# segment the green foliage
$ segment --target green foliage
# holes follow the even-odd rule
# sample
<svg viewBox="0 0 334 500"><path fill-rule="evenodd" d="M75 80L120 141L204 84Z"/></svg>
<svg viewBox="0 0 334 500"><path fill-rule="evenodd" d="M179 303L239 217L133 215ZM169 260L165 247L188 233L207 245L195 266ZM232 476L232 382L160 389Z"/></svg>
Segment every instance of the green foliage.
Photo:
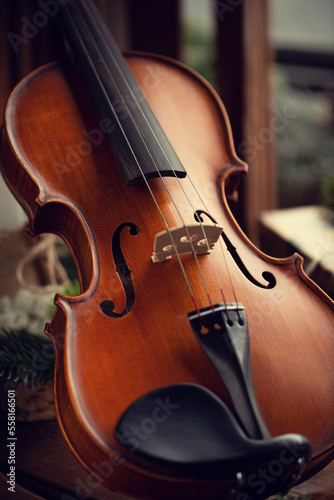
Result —
<svg viewBox="0 0 334 500"><path fill-rule="evenodd" d="M321 187L321 191L323 202L326 205L330 207L334 208L334 174L331 173L331 174L326 177L322 180Z"/></svg>
<svg viewBox="0 0 334 500"><path fill-rule="evenodd" d="M189 22L184 25L182 45L183 58L186 64L195 70L210 82L213 83L214 79L213 65L214 53L214 49L213 36L205 31L201 25L194 22Z"/></svg>
<svg viewBox="0 0 334 500"><path fill-rule="evenodd" d="M63 295L68 296L76 296L80 294L80 285L78 279L76 279L72 281L64 288Z"/></svg>
<svg viewBox="0 0 334 500"><path fill-rule="evenodd" d="M334 188L333 165L334 151L333 130L328 118L330 106L330 102L326 93L299 90L291 86L285 73L284 68L276 67L274 77L276 93L276 104L273 109L278 129L277 140L278 162L278 172L280 203L281 207L318 204L318 205L334 206Z"/></svg>
<svg viewBox="0 0 334 500"><path fill-rule="evenodd" d="M55 355L53 343L47 337L42 338L24 331L2 331L0 334L0 387L17 386L25 384L32 388L51 381L53 377Z"/></svg>
<svg viewBox="0 0 334 500"><path fill-rule="evenodd" d="M293 492L285 496L279 495L274 499L278 500L310 500L310 498L309 496L304 494L294 493Z"/></svg>
<svg viewBox="0 0 334 500"><path fill-rule="evenodd" d="M0 387L15 386L25 384L32 388L52 380L53 378L55 355L54 347L52 341L45 336L43 337L39 336L27 331L29 327L15 330L11 329L0 328ZM78 279L73 279L61 293L66 296L75 296L80 294L80 287ZM51 318L55 309L54 303L47 308L48 315L45 319L45 322ZM34 320L33 316L29 310L30 314L29 319Z"/></svg>

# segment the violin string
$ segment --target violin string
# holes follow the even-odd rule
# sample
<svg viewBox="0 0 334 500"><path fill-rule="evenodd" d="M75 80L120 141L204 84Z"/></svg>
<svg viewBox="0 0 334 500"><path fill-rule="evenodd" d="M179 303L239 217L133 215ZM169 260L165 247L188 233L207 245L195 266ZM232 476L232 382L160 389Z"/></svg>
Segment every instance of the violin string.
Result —
<svg viewBox="0 0 334 500"><path fill-rule="evenodd" d="M142 135L139 130L124 99L111 74L108 67L106 67L118 91L120 97L126 107L130 117L145 147L166 190L179 216L183 223L183 225L186 230L187 236L193 252L201 277L201 279L204 285L207 296L210 297L208 287L202 270L199 264L198 260L188 229L178 208L158 168L154 161ZM196 302L193 291L190 286L189 280L186 274L175 243L170 230L159 206L156 200L144 174L139 164L139 163L122 127L118 118L113 109L112 110L114 115L126 140L143 178L153 198L166 227L176 254L177 255L184 275L185 275L188 287L191 291L191 297L193 302ZM143 115L143 112L135 96L133 95L138 107ZM161 149L163 152L163 150L158 140L155 135L155 138ZM106 93L105 95L111 106L110 101ZM124 78L123 73L119 70L120 75ZM199 311L198 305L196 303L196 310ZM210 304L213 310L211 298L210 299ZM102 54L100 58L104 61ZM103 85L100 79L99 79L101 86ZM117 62L114 58L114 61L117 65ZM99 29L98 25L95 26ZM95 68L94 71L96 75ZM129 89L131 91L130 86Z"/></svg>
<svg viewBox="0 0 334 500"><path fill-rule="evenodd" d="M237 305L237 310L238 308L238 303L237 296L233 281L231 275L230 269L227 263L226 254L223 247L221 237L219 240L219 244L221 252L223 256L225 267L226 270L228 275L228 279L231 286L234 299ZM189 176L189 180L197 194L207 213L209 213L209 211L206 204L201 195L198 191L191 178ZM227 303L221 282L217 272L217 277L220 287L220 289L225 306L226 314L227 312ZM217 225L216 221L213 225ZM215 268L216 270L216 265Z"/></svg>
<svg viewBox="0 0 334 500"><path fill-rule="evenodd" d="M123 96L101 53L100 53L103 63L118 91L120 99L123 103L136 130L146 150L150 157L156 171L169 197L172 202L186 232L189 243L196 262L205 291L209 301L210 306L214 312L212 300L210 295L206 278L200 265L198 259L188 228L179 209L176 204L161 173L152 156L144 138L141 133L132 115L128 105ZM139 102L121 69L118 64L118 62L110 48L106 42L106 47L108 50L119 73L136 104L137 108L146 122L159 147L171 169L181 188L184 191L183 187L177 177L174 169L160 142L150 124ZM101 35L105 40L105 35L93 17L94 25ZM174 249L180 260L179 253L172 237L171 239ZM203 225L201 224L203 233L208 249L209 247ZM146 183L148 185L145 176L140 167L140 172ZM171 233L168 227L168 233L171 237ZM95 44L97 50L100 51L96 44ZM133 156L135 155L132 149L131 150ZM136 159L137 166L139 163L137 159ZM126 135L122 129L124 137ZM159 212L161 215L161 210L159 207ZM150 193L152 194L151 188ZM189 283L188 277L187 282ZM165 225L167 229L166 222Z"/></svg>
<svg viewBox="0 0 334 500"><path fill-rule="evenodd" d="M146 117L146 116L131 87L118 65L117 61L114 57L113 53L110 50L110 54L118 68L119 73L137 105L140 112L155 139L158 146L163 154L175 177L183 193L192 209L193 213L195 213L195 209L188 195L176 173L174 168L169 159L164 149ZM138 129L138 132L150 156L158 174L175 208L181 219L191 245L193 253L197 262L197 266L200 272L209 299L209 303L213 309L212 302L208 289L207 283L201 268L186 225L182 216L157 166L154 161L144 140ZM214 272L225 307L227 303L215 261L211 252L205 229L201 220L199 218L199 222L205 242L210 257ZM198 196L206 211L209 212L206 205L191 178L188 172L187 176L197 196ZM230 283L233 289L234 297L236 296L230 272L227 265L226 256L220 240L220 246L228 273ZM127 108L132 120L137 129L136 124L132 117L127 105L122 96L121 92L119 92L121 98ZM100 27L96 24L97 30ZM217 227L217 222L213 224Z"/></svg>
<svg viewBox="0 0 334 500"><path fill-rule="evenodd" d="M152 157L149 149L143 137L138 128L126 102L106 64L101 53L100 54L103 62L113 81L133 123L144 145L161 180L182 222L187 234L198 269L211 307L214 312L214 309L208 288L207 282L200 265L186 224L159 170ZM174 169L171 163L155 133L147 119L145 114L132 89L120 68L113 54L110 50L110 54L114 61L115 66L117 66L119 74L122 77L136 104L138 109L142 115L169 165L183 192L191 206L194 212L196 212L189 198L176 174ZM153 198L165 225L184 273L185 271L170 230L165 220L151 189L135 155L117 116L112 108L114 115L119 125L133 155L140 171ZM218 272L213 258L210 252L210 256L216 278L225 304L226 302ZM211 251L203 224L199 220L208 251ZM105 39L104 34L96 22L97 21L93 18L96 28L100 34ZM191 183L198 196L200 196L192 180ZM186 280L189 288L191 289L188 277ZM99 78L101 86L103 84ZM95 75L96 72L94 67ZM108 49L110 48L106 45ZM95 47L99 50L97 46ZM188 173L189 180L190 178Z"/></svg>
<svg viewBox="0 0 334 500"><path fill-rule="evenodd" d="M199 307L192 288L189 280L173 237L171 231L154 194L143 172L139 162L127 137L124 131L120 121L112 105L106 92L103 84L97 72L88 52L85 47L84 43L82 43L83 50L85 51L86 57L90 60L92 68L95 74L96 79L98 80L107 100L108 100L111 110L123 134L126 141L143 179L150 194L155 204L165 226L170 238L176 254L183 275L190 294L191 299L194 304L197 313L200 317ZM69 11L69 19L72 25L73 30L75 31L77 36L83 42L83 40L80 33L77 29L74 20ZM132 114L129 112L130 116Z"/></svg>
<svg viewBox="0 0 334 500"><path fill-rule="evenodd" d="M214 309L208 289L207 283L200 265L189 234L188 229L180 212L159 170L152 157L145 141L141 134L119 89L118 89L120 97L128 111L130 117L139 134L146 149L151 158L153 164L180 218L187 233L188 238L203 282L210 305L214 312ZM109 51L111 56L113 59L115 64L118 68L119 73L131 94L137 106L148 126L157 143L172 171L178 183L193 211L195 214L195 209L180 180L177 176L173 167L165 151L150 124L141 106L133 92L131 87L121 70L116 59L111 51ZM200 219L199 221L206 245L213 267L215 276L226 308L226 300L215 262L210 249L205 229ZM232 286L234 294L236 297L231 276L226 261L226 256L221 244L220 245L228 272L229 280ZM207 208L188 173L187 175L197 195L200 199L208 213ZM95 25L103 37L105 36L96 23L94 18ZM110 48L106 45L108 49ZM109 75L113 78L111 74ZM116 84L115 79L114 82Z"/></svg>
<svg viewBox="0 0 334 500"><path fill-rule="evenodd" d="M211 252L208 239L207 238L205 229L202 222L200 218L198 217L205 239L206 245L211 261L214 271L217 282L225 305L225 309L227 310L227 303L221 282L213 255ZM205 203L192 180L189 174L188 178L196 194L199 198L201 202L207 213L210 213ZM194 213L195 213L195 209L189 197L179 179L178 180L179 184L185 195ZM225 252L223 252L223 256L226 264L226 259ZM218 226L216 222L213 222L214 226ZM233 284L231 282L232 286L233 288ZM221 239L220 244L221 246ZM230 272L229 275L230 277Z"/></svg>
<svg viewBox="0 0 334 500"><path fill-rule="evenodd" d="M193 213L195 213L195 209L188 195L176 173L174 168L169 159L155 132L147 118L131 87L122 72L118 67L119 73L136 103L141 114L155 139L157 144L164 156L171 170L188 202L192 209ZM167 186L157 166L154 164L160 178L164 185L164 186L182 221L192 248L192 251L197 263L197 266L201 275L210 304L213 310L212 300L208 288L207 283L200 265L198 261L198 258L196 253L186 225L182 216L172 196L169 191ZM214 272L224 302L226 305L226 301L217 269L214 259L211 252L206 232L201 220L199 218L199 222L204 239L207 250L210 256L211 262L213 266ZM197 195L201 198L192 180L191 183ZM111 56L112 56L116 65L118 65L117 61L111 52ZM189 172L187 175L191 181ZM149 150L145 144L145 145L149 153ZM134 121L132 122L136 125Z"/></svg>

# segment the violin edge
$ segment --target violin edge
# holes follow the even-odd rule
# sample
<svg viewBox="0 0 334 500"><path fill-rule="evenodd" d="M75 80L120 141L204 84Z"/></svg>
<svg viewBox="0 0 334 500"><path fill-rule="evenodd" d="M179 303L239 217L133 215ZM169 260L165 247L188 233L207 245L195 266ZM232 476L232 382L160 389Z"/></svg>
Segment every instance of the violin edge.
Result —
<svg viewBox="0 0 334 500"><path fill-rule="evenodd" d="M235 220L234 224L231 223L241 236L248 245L250 244L261 259L267 262L270 260L273 264L281 266L286 264L295 266L301 277L304 282L306 277L308 281L314 282L308 278L303 269L302 263L303 263L302 257L297 254L294 255L285 259L277 259L267 256L260 251L256 246L251 243L241 230ZM229 172L237 172L239 168L237 164L228 166L227 166L222 175L222 181L226 182L225 181ZM35 225L31 225L30 229L31 233L38 230ZM316 288L320 290L319 291L321 298L324 293L316 284ZM227 202L224 205L225 210L229 210ZM331 307L333 310L333 302L329 297ZM38 196L36 196L33 201L35 204L38 199ZM31 211L31 218L33 219L34 215L34 211ZM231 213L230 217L231 221L235 219ZM225 195L222 189L222 197ZM313 289L313 285L308 286ZM36 209L38 209L38 205L37 203ZM36 231L35 234L39 234ZM42 196L40 200L42 200Z"/></svg>

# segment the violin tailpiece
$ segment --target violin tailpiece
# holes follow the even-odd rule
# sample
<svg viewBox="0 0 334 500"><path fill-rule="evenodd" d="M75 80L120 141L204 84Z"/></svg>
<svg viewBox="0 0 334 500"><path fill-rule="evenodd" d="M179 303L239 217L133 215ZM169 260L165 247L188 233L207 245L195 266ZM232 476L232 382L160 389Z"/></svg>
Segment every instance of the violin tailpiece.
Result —
<svg viewBox="0 0 334 500"><path fill-rule="evenodd" d="M194 333L200 345L218 372L231 398L237 418L241 426L248 436L252 438L269 438L269 433L262 417L257 401L252 378L250 354L250 343L248 325L244 307L240 303L216 304L213 311L211 307L200 309L200 316L196 311L189 314L188 317Z"/></svg>

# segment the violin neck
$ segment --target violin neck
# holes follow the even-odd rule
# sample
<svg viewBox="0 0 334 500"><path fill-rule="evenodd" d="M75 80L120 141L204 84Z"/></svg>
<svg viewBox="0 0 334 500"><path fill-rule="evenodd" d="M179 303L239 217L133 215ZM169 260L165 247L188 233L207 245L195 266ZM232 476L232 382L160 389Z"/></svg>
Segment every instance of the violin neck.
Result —
<svg viewBox="0 0 334 500"><path fill-rule="evenodd" d="M62 7L62 19L65 33L74 56L95 106L102 128L106 134L116 160L127 185L133 184L141 180L165 175L183 177L186 173L146 100L140 88L95 5L89 0L72 0Z"/></svg>

